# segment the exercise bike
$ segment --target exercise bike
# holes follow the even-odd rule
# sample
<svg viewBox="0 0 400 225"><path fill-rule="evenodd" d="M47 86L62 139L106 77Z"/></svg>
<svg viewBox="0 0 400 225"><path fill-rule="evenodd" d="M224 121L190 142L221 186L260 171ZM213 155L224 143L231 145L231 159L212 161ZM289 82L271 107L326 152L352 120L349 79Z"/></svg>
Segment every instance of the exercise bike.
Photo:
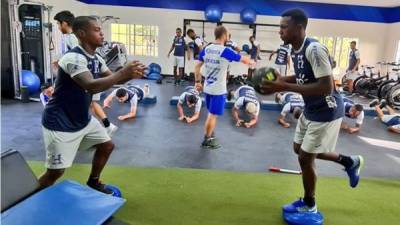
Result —
<svg viewBox="0 0 400 225"><path fill-rule="evenodd" d="M388 103L390 105L394 107L395 108L400 108L400 64L394 62L392 63L388 63L388 65L392 66L392 75L397 78L396 79L392 78L385 81L380 85L378 89L377 96L380 100L385 99ZM389 73L387 73L388 78L389 77Z"/></svg>
<svg viewBox="0 0 400 225"><path fill-rule="evenodd" d="M355 79L353 83L353 93L357 93L362 96L369 98L377 98L378 96L378 90L381 84L384 83L385 79L388 80L388 75L384 76L380 76L380 73L374 74L371 70L375 67L367 66L362 66L363 68L363 75ZM368 77L367 71L369 71L369 75Z"/></svg>

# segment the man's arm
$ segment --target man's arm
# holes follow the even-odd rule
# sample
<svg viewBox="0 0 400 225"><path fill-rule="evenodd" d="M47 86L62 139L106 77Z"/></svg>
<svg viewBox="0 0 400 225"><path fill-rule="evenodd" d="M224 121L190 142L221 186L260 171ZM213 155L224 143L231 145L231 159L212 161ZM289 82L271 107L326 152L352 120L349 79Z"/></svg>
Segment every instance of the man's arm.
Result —
<svg viewBox="0 0 400 225"><path fill-rule="evenodd" d="M276 51L272 51L269 57L269 60L270 62L273 56L274 55L278 52Z"/></svg>
<svg viewBox="0 0 400 225"><path fill-rule="evenodd" d="M174 49L175 47L174 43L173 43L169 51L167 56L169 57L171 53Z"/></svg>
<svg viewBox="0 0 400 225"><path fill-rule="evenodd" d="M360 63L360 55L358 50L354 53L356 54L356 58L357 60L355 65L352 69L352 71L354 71L355 72L358 67Z"/></svg>
<svg viewBox="0 0 400 225"><path fill-rule="evenodd" d="M238 109L235 107L233 107L232 110L232 115L234 120L237 127L240 127L242 122L244 121L239 118Z"/></svg>
<svg viewBox="0 0 400 225"><path fill-rule="evenodd" d="M388 131L394 132L395 133L399 133L400 135L400 128L397 128L393 126L389 126L391 127L388 127Z"/></svg>
<svg viewBox="0 0 400 225"><path fill-rule="evenodd" d="M200 113L201 112L195 112L192 117L188 118L187 119L187 123L191 123L199 119Z"/></svg>
<svg viewBox="0 0 400 225"><path fill-rule="evenodd" d="M185 116L183 110L182 104L178 102L177 107L178 112L179 116L179 120L183 120Z"/></svg>
<svg viewBox="0 0 400 225"><path fill-rule="evenodd" d="M107 90L115 84L120 83L124 83L132 79L139 78L143 76L145 66L137 61L135 61L127 64L124 68L113 74L105 77L94 79L92 74L88 71L77 74L73 76L73 80L78 83L78 85L89 92L89 93L94 94Z"/></svg>
<svg viewBox="0 0 400 225"><path fill-rule="evenodd" d="M128 114L124 115L118 117L119 120L126 120L132 118L134 118L136 115L137 107L135 106L131 106L130 112Z"/></svg>
<svg viewBox="0 0 400 225"><path fill-rule="evenodd" d="M114 96L115 96L116 90L113 90L112 93L111 93L104 99L103 104L103 108L110 108L110 106Z"/></svg>
<svg viewBox="0 0 400 225"><path fill-rule="evenodd" d="M285 119L288 112L289 114L290 110L290 103L286 103L282 109L278 120L278 123L282 125L283 127L288 128L290 127L290 125Z"/></svg>
<svg viewBox="0 0 400 225"><path fill-rule="evenodd" d="M249 122L244 124L246 128L250 128L256 125L256 124L258 120L258 116L255 116L254 118L249 121Z"/></svg>

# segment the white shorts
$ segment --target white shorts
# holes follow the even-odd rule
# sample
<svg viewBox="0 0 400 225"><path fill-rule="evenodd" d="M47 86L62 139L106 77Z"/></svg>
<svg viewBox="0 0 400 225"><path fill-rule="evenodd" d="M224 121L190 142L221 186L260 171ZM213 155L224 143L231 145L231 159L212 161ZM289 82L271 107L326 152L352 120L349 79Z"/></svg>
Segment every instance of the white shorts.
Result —
<svg viewBox="0 0 400 225"><path fill-rule="evenodd" d="M44 142L46 153L46 159L45 164L46 168L53 169L62 169L66 168L71 167L75 157L78 150L86 150L95 145L107 142L111 140L105 128L100 124L98 120L92 117L88 125L82 129L76 132L64 132L48 130L46 127L42 127L43 132Z"/></svg>
<svg viewBox="0 0 400 225"><path fill-rule="evenodd" d="M287 74L287 65L281 65L275 64L275 69L279 71L277 72L279 72L281 76L286 76Z"/></svg>
<svg viewBox="0 0 400 225"><path fill-rule="evenodd" d="M307 120L303 114L302 114L298 120L298 121L295 133L294 142L301 145L301 149L305 152L315 154L328 152L332 152L335 150L338 137L342 121L342 118L340 118L330 122L316 122Z"/></svg>
<svg viewBox="0 0 400 225"><path fill-rule="evenodd" d="M184 68L184 57L182 56L174 56L174 66L180 68Z"/></svg>
<svg viewBox="0 0 400 225"><path fill-rule="evenodd" d="M97 93L92 96L92 101L100 101L101 96L101 92L99 93Z"/></svg>

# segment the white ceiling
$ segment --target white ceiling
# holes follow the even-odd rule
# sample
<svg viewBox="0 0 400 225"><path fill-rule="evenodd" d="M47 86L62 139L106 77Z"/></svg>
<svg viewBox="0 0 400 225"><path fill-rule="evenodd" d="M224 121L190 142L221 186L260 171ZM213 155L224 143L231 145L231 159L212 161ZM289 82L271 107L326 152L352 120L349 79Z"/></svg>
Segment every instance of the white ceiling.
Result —
<svg viewBox="0 0 400 225"><path fill-rule="evenodd" d="M400 6L400 0L287 0L285 1L290 1L309 2L324 3L335 4L339 4L356 5L369 6L388 7L395 7Z"/></svg>

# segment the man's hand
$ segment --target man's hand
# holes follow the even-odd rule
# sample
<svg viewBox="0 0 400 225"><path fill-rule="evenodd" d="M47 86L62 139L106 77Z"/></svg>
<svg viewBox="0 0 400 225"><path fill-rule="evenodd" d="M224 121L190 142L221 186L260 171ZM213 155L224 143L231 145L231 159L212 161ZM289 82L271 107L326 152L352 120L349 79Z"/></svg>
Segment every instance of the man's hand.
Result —
<svg viewBox="0 0 400 225"><path fill-rule="evenodd" d="M278 120L278 121L280 125L284 127L285 128L289 128L290 126L290 124L285 121L281 119Z"/></svg>
<svg viewBox="0 0 400 225"><path fill-rule="evenodd" d="M351 128L351 127L346 130L351 134L358 132L360 130L357 128Z"/></svg>
<svg viewBox="0 0 400 225"><path fill-rule="evenodd" d="M195 88L198 92L202 92L203 88L202 84L200 82L196 82L195 84Z"/></svg>
<svg viewBox="0 0 400 225"><path fill-rule="evenodd" d="M181 116L177 119L180 121L183 121L185 118L185 116Z"/></svg>
<svg viewBox="0 0 400 225"><path fill-rule="evenodd" d="M118 116L118 120L121 120L122 121L127 119L128 117L125 115L121 115L123 116Z"/></svg>
<svg viewBox="0 0 400 225"><path fill-rule="evenodd" d="M103 104L103 108L111 108L109 103L105 102Z"/></svg>
<svg viewBox="0 0 400 225"><path fill-rule="evenodd" d="M244 123L244 126L247 128L251 128L251 127L250 123Z"/></svg>
<svg viewBox="0 0 400 225"><path fill-rule="evenodd" d="M269 81L265 79L264 78L260 86L260 92L263 94L272 94L276 92L286 91L286 83L281 77L281 76L277 70L275 70L274 73L276 77L276 80L274 81Z"/></svg>
<svg viewBox="0 0 400 225"><path fill-rule="evenodd" d="M188 117L186 117L186 122L189 124L193 122L194 120L192 118Z"/></svg>
<svg viewBox="0 0 400 225"><path fill-rule="evenodd" d="M244 122L243 120L237 120L236 123L236 127L240 127Z"/></svg>
<svg viewBox="0 0 400 225"><path fill-rule="evenodd" d="M128 78L133 79L143 78L144 70L147 68L143 64L138 61L131 61L133 62L129 62L121 69L121 73Z"/></svg>

